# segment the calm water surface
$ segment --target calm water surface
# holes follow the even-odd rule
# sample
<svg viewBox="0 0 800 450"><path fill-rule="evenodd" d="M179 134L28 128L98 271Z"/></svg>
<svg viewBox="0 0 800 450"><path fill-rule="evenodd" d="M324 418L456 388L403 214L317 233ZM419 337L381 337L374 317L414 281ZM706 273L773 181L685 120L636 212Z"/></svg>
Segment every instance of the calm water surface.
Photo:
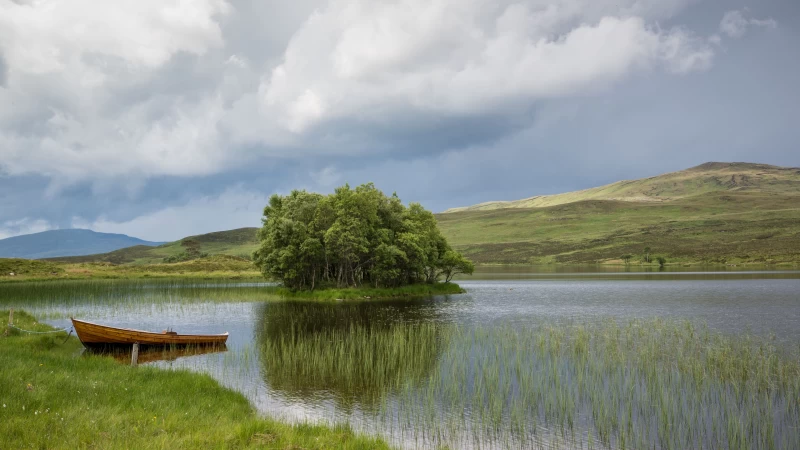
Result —
<svg viewBox="0 0 800 450"><path fill-rule="evenodd" d="M230 333L227 351L159 360L147 363L169 368L185 368L211 374L223 384L244 393L261 412L284 419L350 423L354 428L382 435L395 444L411 448L447 444L457 447L602 447L590 430L591 413L578 406L572 432L566 434L546 419L549 406L546 385L536 407L516 410L507 404L495 417L455 398L481 393L480 374L493 386L505 386L511 404L525 385L518 375L510 376L510 358L521 358L503 345L540 327L616 321L657 318L685 320L734 337L745 332L772 338L775 345L793 353L800 345L800 271L744 271L624 273L593 270L576 274L529 272L501 268L460 282L468 294L407 301L345 302L330 304L260 301L259 284L195 286L188 295L178 286L156 289L157 295L140 286L127 292L123 283L87 296L46 291L47 301L19 295L9 287L1 287L0 301L38 314L57 326L68 326L69 315L114 326L159 330L170 327L181 333ZM568 380L571 368L534 355L523 358L523 364ZM777 427L776 447L793 444L797 434ZM538 422L533 431L526 425L515 431L500 432L493 420L512 431L516 414L525 414L518 422ZM665 445L647 434L638 445ZM777 421L793 421L795 416L774 413ZM700 439L691 445L714 446L714 442ZM639 424L647 421L647 411L640 413ZM520 347L534 346L523 339ZM622 446L613 439L607 446Z"/></svg>

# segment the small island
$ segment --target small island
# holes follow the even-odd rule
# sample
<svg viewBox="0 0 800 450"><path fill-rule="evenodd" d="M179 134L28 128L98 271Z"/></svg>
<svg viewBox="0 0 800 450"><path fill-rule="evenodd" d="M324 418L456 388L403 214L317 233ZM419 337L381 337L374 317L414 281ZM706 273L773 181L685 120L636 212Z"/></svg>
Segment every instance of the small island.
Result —
<svg viewBox="0 0 800 450"><path fill-rule="evenodd" d="M261 245L253 254L253 261L266 278L279 280L283 286L282 293L290 296L322 299L379 298L464 292L452 280L456 274L473 274L474 264L450 246L438 228L434 215L417 203L403 204L397 195L387 196L370 182L352 189L348 184L338 188L329 196L297 189L285 196L273 195L264 210L263 225L257 234Z"/></svg>

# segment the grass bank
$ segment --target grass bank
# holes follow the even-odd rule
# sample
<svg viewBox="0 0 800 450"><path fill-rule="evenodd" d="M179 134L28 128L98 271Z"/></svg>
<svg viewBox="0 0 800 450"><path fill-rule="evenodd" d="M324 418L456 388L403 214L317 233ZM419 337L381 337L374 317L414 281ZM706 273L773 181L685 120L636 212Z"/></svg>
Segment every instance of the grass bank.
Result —
<svg viewBox="0 0 800 450"><path fill-rule="evenodd" d="M177 263L144 264L136 265L129 264L121 265L105 262L81 263L66 263L37 260L15 259L0 259L0 282L67 280L116 279L171 279L186 278L221 280L263 280L263 276L249 261L238 257L225 255L214 255L208 257Z"/></svg>
<svg viewBox="0 0 800 450"><path fill-rule="evenodd" d="M418 284L393 288L371 288L367 287L355 288L327 288L308 291L292 290L280 287L264 288L268 291L283 298L294 299L323 300L387 299L409 297L423 297L433 295L448 295L466 293L458 284L452 283Z"/></svg>
<svg viewBox="0 0 800 450"><path fill-rule="evenodd" d="M259 417L243 396L221 386L209 376L183 371L166 371L144 366L134 369L103 356L79 356L81 345L74 337L64 341L64 333L31 335L3 327L5 334L0 336L0 446L7 448L251 448L365 449L388 448L384 442L354 434L349 428L305 425L291 425ZM18 310L14 316L14 325L27 330L48 331L51 327L36 322L35 318ZM0 311L0 318L5 322L9 311Z"/></svg>

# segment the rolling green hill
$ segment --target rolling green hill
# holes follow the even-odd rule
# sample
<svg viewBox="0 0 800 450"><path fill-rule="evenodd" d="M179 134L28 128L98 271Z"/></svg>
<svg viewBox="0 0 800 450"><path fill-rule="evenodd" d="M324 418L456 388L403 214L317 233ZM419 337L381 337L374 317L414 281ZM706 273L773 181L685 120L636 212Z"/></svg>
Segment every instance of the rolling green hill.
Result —
<svg viewBox="0 0 800 450"><path fill-rule="evenodd" d="M622 181L593 189L508 202L493 202L462 208L454 208L436 216L444 235L453 246L480 264L622 263L620 256L630 254L638 265L645 247L650 247L654 255L666 257L670 263L702 263L725 264L754 263L800 263L800 168L788 168L757 164L712 162L685 170L638 180ZM256 228L244 228L189 237L156 247L135 246L104 254L50 259L62 263L100 262L135 265L160 263L186 251L186 241L196 242L200 252L212 255L228 255L248 258L257 245Z"/></svg>
<svg viewBox="0 0 800 450"><path fill-rule="evenodd" d="M642 203L661 203L704 194L719 192L755 192L796 195L800 193L800 168L787 168L762 164L709 162L689 169L638 180L625 180L599 187L561 194L536 196L516 201L498 201L484 203L472 206L448 209L445 213L468 211L481 211L511 208L535 208L553 206L589 200L612 200Z"/></svg>
<svg viewBox="0 0 800 450"><path fill-rule="evenodd" d="M257 247L256 228L241 228L232 230L216 232L188 237L156 247L151 247L139 245L101 254L74 257L50 258L50 261L74 263L101 262L116 264L151 264L164 262L164 258L179 255L186 251L185 241L193 241L197 243L200 252L212 255L225 255L236 256L249 259L252 252Z"/></svg>
<svg viewBox="0 0 800 450"><path fill-rule="evenodd" d="M535 197L514 202L491 202L471 207L451 209L437 217L443 232L451 244L478 263L542 264L557 263L621 263L621 255L632 254L637 264L646 246L650 247L654 255L665 256L671 262L698 263L800 263L800 169L741 163L707 163L690 169L640 180L618 182L606 186L564 194Z"/></svg>

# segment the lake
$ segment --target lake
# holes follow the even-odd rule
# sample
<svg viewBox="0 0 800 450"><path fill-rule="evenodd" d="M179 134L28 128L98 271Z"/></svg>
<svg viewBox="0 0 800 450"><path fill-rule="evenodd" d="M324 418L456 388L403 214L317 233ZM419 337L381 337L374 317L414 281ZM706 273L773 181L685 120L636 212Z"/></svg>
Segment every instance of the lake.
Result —
<svg viewBox="0 0 800 450"><path fill-rule="evenodd" d="M110 325L160 331L170 327L182 333L231 333L226 351L187 355L177 351L148 356L146 363L172 369L185 368L210 374L225 385L244 393L262 413L292 421L348 422L354 429L376 434L401 447L506 448L700 448L800 448L798 353L800 346L800 271L625 272L594 268L571 272L499 267L459 282L468 294L412 300L318 303L281 301L263 296L261 283L227 283L137 281L0 284L0 305L26 309L56 326L69 326L69 315Z"/></svg>

